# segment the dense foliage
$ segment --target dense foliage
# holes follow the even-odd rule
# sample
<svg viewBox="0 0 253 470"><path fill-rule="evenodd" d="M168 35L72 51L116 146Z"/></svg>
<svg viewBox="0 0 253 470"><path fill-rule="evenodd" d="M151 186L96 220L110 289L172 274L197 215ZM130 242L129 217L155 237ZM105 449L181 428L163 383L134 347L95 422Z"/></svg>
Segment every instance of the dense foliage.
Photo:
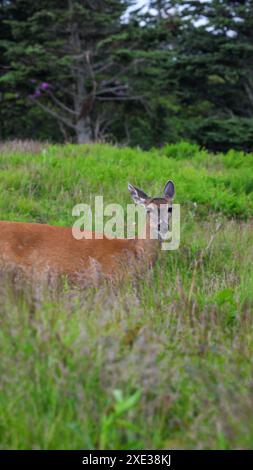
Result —
<svg viewBox="0 0 253 470"><path fill-rule="evenodd" d="M153 0L147 3L147 8L139 9L134 0L72 0L64 1L0 0L0 138L34 138L52 141L72 141L85 142L90 140L105 139L148 148L183 139L198 143L215 151L226 150L232 147L249 151L253 146L253 83L252 78L253 56L253 0L238 1L218 0Z"/></svg>

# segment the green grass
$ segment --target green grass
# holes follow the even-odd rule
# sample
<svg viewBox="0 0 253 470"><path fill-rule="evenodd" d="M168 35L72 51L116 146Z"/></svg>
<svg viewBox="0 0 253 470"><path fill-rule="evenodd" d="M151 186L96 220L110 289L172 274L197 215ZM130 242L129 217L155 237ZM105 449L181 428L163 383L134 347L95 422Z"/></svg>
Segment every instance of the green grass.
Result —
<svg viewBox="0 0 253 470"><path fill-rule="evenodd" d="M135 149L112 147L108 145L64 146L6 145L1 147L0 164L0 211L2 220L37 221L60 225L73 225L71 211L74 204L92 201L95 194L103 194L106 202L128 203L127 181L137 185L152 195L160 195L166 179L173 179L176 186L176 201L182 205L181 246L176 252L161 252L156 266L146 274L139 274L134 284L126 283L115 291L106 287L77 292L64 288L60 291L52 286L47 291L22 284L22 280L7 280L5 273L1 273L0 296L0 448L31 449L81 449L170 448L227 449L253 448L252 395L253 319L253 226L252 220L253 200L253 156L231 151L226 155L211 155L195 146L181 144L147 152Z"/></svg>

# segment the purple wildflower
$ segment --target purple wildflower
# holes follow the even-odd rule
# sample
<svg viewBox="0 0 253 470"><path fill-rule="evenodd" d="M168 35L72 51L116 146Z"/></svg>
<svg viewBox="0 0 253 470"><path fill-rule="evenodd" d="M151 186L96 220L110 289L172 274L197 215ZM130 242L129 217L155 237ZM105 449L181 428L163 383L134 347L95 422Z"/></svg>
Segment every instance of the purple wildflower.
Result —
<svg viewBox="0 0 253 470"><path fill-rule="evenodd" d="M50 84L47 82L43 82L39 85L39 89L44 90L48 90L46 89L50 88Z"/></svg>

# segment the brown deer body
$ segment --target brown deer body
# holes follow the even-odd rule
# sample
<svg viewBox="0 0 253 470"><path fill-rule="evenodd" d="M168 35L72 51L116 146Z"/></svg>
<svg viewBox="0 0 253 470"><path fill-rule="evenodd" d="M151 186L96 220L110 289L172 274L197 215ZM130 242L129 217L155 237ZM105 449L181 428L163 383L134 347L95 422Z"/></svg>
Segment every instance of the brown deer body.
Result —
<svg viewBox="0 0 253 470"><path fill-rule="evenodd" d="M77 241L73 236L71 228L60 227L43 224L0 221L0 261L3 266L12 266L39 278L47 273L52 272L59 276L63 275L74 281L80 276L88 279L95 275L100 274L109 279L119 279L129 270L130 265L141 258L150 264L154 262L159 248L159 241L151 239L149 235L144 239L110 239L105 236L97 240L94 233L92 239L85 238ZM145 205L147 209L147 223L145 229L146 233L150 234L151 219L150 212L153 206L164 204L171 204L174 193L174 186L172 182L168 182L165 188L164 198L150 198L140 190L129 184L129 189L135 203ZM158 220L159 230L164 221Z"/></svg>

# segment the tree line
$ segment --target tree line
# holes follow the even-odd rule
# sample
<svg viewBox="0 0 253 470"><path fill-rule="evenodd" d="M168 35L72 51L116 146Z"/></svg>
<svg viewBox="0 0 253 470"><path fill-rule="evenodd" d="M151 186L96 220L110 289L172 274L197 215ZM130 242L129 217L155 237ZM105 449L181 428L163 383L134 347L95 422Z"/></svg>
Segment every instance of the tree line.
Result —
<svg viewBox="0 0 253 470"><path fill-rule="evenodd" d="M72 141L82 143L92 140L106 140L148 148L182 140L192 141L215 151L225 151L232 147L249 151L253 150L253 0L219 0L150 0L143 9L133 0L28 0L0 0L0 139L23 138L33 138L55 142Z"/></svg>

